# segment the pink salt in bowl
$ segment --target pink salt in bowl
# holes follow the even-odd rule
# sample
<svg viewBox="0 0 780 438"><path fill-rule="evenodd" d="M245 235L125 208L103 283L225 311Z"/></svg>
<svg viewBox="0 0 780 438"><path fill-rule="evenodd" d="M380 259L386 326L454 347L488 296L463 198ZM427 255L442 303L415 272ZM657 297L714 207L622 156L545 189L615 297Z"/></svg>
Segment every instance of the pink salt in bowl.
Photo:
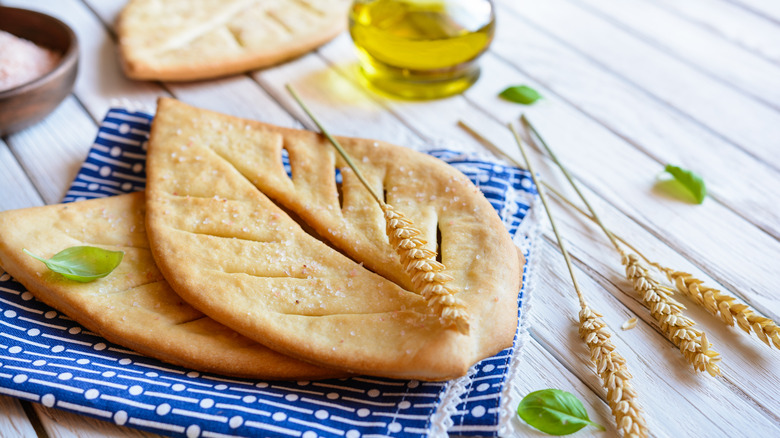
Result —
<svg viewBox="0 0 780 438"><path fill-rule="evenodd" d="M41 120L54 110L72 90L78 70L78 40L72 29L60 20L45 14L24 9L5 7L0 7L0 30L32 42L39 46L52 50L60 55L59 61L51 70L27 82L6 90L0 90L0 136L4 136L25 128Z"/></svg>

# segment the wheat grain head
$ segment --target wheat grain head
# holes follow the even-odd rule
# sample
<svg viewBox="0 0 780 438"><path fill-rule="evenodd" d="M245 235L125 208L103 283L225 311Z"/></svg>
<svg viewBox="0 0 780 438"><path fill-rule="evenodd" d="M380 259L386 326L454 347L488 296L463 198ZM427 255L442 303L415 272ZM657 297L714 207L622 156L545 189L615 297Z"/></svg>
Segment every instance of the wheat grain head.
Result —
<svg viewBox="0 0 780 438"><path fill-rule="evenodd" d="M671 297L672 289L661 284L649 274L649 266L642 261L636 254L625 252L621 250L622 262L626 270L626 276L632 283L635 290L660 326L662 333L677 346L683 355L696 371L706 371L713 376L720 375L720 370L716 363L720 361L720 355L715 351L711 349L705 333L692 327L696 323L681 312L686 308Z"/></svg>
<svg viewBox="0 0 780 438"><path fill-rule="evenodd" d="M412 221L388 204L383 204L382 208L386 223L386 231L391 245L399 255L402 265L409 276L416 291L425 298L428 304L438 315L444 327L455 326L462 334L468 334L470 326L469 317L464 304L453 295L456 291L445 284L454 279L445 273L446 267L436 260L436 253L425 248L426 241L418 237L422 232L414 226Z"/></svg>
<svg viewBox="0 0 780 438"><path fill-rule="evenodd" d="M653 263L655 267L662 271L675 286L678 291L687 296L700 305L713 315L719 316L724 323L733 327L735 323L748 334L753 333L768 346L780 349L780 328L773 320L756 314L750 307L745 304L737 302L736 298L717 289L704 285L703 281L686 272L678 271Z"/></svg>
<svg viewBox="0 0 780 438"><path fill-rule="evenodd" d="M615 351L616 347L610 341L611 336L606 325L601 319L600 315L585 304L579 314L579 335L589 348L591 360L596 367L596 371L602 381L602 385L607 391L607 400L621 434L625 437L648 437L648 431L642 410L637 401L638 397L630 383L631 375L627 369L624 358Z"/></svg>

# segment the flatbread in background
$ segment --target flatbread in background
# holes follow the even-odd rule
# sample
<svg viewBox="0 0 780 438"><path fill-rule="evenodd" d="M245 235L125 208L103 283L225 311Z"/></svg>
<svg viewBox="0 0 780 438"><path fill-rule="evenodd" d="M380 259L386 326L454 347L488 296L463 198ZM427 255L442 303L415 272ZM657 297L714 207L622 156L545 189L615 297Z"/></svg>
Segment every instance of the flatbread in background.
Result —
<svg viewBox="0 0 780 438"><path fill-rule="evenodd" d="M206 79L238 73L271 65L299 56L327 42L345 29L347 24L347 12L352 0L130 0L121 13L117 24L120 53L126 75L132 79L181 80Z"/></svg>
<svg viewBox="0 0 780 438"><path fill-rule="evenodd" d="M440 233L442 259L472 320L468 336L442 326L420 295L410 292L398 258L389 246L380 209L320 134L283 128L197 109L171 99L160 99L149 142L147 169L147 226L155 261L178 294L197 308L222 323L285 354L328 367L377 376L442 380L464 375L472 364L511 346L517 323L517 296L520 286L520 260L509 236L494 209L464 175L444 163L429 156L373 140L340 139L377 190L424 230L424 237L434 249ZM289 153L293 179L288 177L282 165L282 148ZM344 179L340 187L335 180L336 166Z"/></svg>
<svg viewBox="0 0 780 438"><path fill-rule="evenodd" d="M0 212L0 265L39 299L57 309L88 329L113 342L166 362L207 372L250 378L275 379L312 379L341 376L346 373L321 368L298 361L268 349L207 317L183 301L169 286L156 267L150 253L144 225L145 204L143 192L115 197L18 210ZM88 245L126 252L122 263L107 277L88 283L78 283L48 270L44 264L23 253L23 248L47 258L64 249L75 245Z"/></svg>

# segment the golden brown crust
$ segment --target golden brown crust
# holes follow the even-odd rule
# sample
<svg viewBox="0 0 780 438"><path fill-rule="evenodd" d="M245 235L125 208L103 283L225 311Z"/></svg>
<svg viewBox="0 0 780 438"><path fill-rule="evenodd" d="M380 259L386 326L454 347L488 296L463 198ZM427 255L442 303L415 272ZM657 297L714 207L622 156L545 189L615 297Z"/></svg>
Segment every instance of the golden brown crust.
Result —
<svg viewBox="0 0 780 438"><path fill-rule="evenodd" d="M197 0L131 0L124 8L117 22L121 60L127 76L134 79L184 81L211 78L239 73L276 64L301 55L329 41L346 28L348 0Z"/></svg>
<svg viewBox="0 0 780 438"><path fill-rule="evenodd" d="M387 201L413 219L435 250L437 229L442 232L442 258L474 322L468 337L440 327L419 296L404 289L410 284L386 238L381 210L319 135L235 118L191 107L170 99L160 99L150 141L148 165L147 221L154 257L175 290L191 304L226 325L277 350L313 363L369 374L435 380L464 375L470 365L511 345L517 322L517 294L520 284L520 266L514 245L495 211L466 177L437 159L396 146L370 140L341 138L344 145L379 192L387 191ZM292 211L329 243L350 256L351 260L306 233L275 202ZM281 167L281 148L288 150L294 175L291 180ZM337 163L343 177L341 202L334 179ZM306 283L300 290L290 285L294 282ZM256 263L241 260L251 253ZM205 292L220 290L218 298Z"/></svg>
<svg viewBox="0 0 780 438"><path fill-rule="evenodd" d="M320 378L339 376L345 373L313 366L279 354L245 337L207 317L181 300L169 286L155 266L149 250L144 225L144 193L136 193L111 198L11 211L0 212L0 264L37 298L67 315L88 329L113 342L167 362L208 372L244 377L269 379ZM40 262L24 254L22 247L47 258L67 247L85 244L126 251L122 263L109 276L91 283L76 283L50 271Z"/></svg>

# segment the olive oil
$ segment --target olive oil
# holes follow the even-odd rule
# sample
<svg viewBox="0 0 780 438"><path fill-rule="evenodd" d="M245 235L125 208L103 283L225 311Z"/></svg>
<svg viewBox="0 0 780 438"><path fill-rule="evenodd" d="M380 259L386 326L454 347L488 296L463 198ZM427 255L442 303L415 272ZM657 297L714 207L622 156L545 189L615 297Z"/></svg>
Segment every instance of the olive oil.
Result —
<svg viewBox="0 0 780 438"><path fill-rule="evenodd" d="M480 74L476 60L488 47L493 37L495 26L495 18L491 0L355 0L350 11L350 33L359 53L362 76L370 86L395 96L416 99L426 99L444 97L462 92L474 83Z"/></svg>

